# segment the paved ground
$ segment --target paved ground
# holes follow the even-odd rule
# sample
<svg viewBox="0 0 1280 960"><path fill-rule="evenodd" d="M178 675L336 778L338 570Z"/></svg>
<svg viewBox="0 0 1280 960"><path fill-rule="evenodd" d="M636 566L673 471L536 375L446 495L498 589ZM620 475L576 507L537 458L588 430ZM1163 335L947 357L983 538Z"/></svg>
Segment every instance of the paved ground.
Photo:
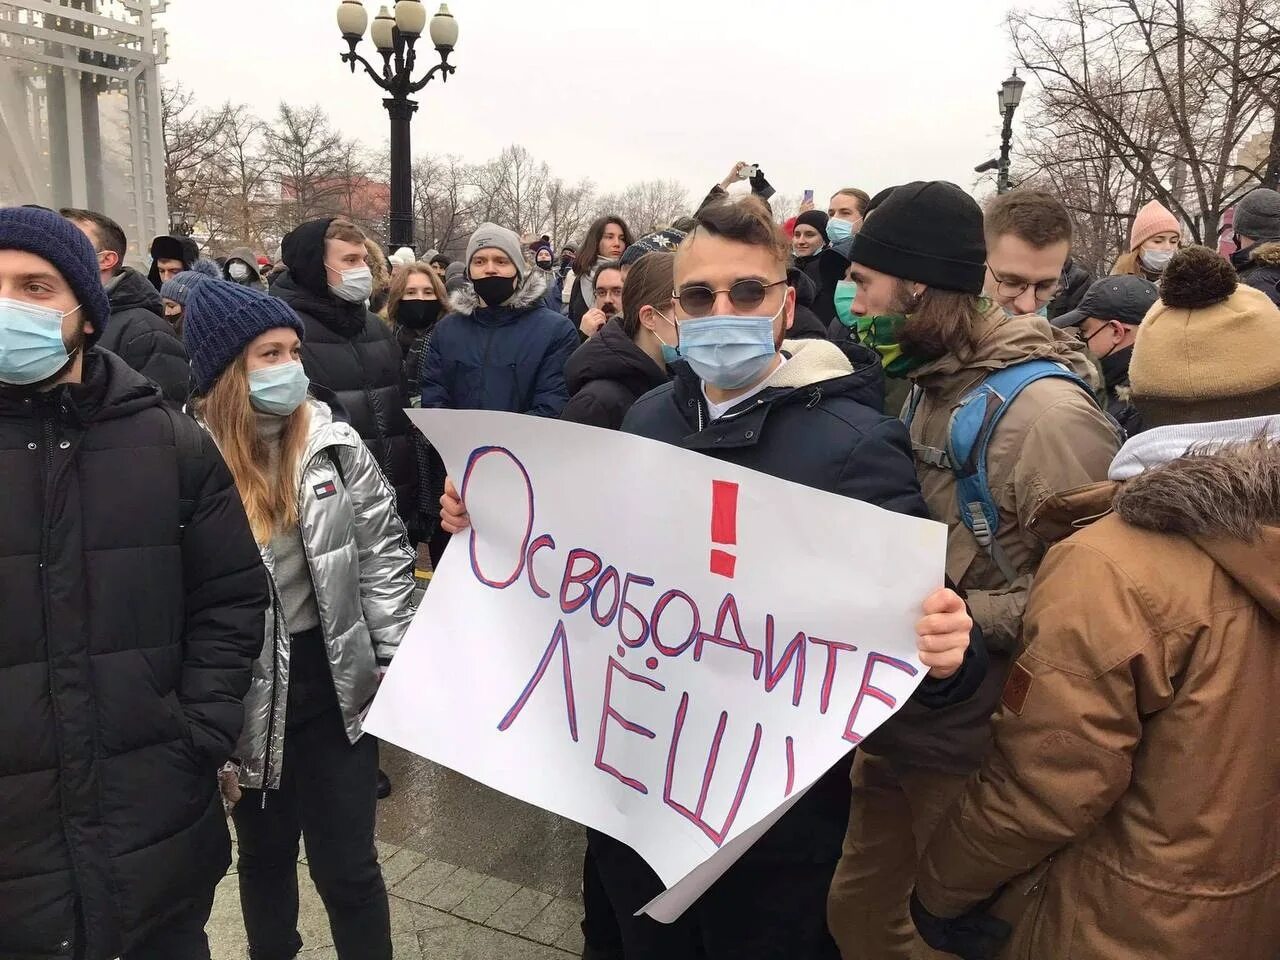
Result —
<svg viewBox="0 0 1280 960"><path fill-rule="evenodd" d="M583 832L577 825L514 800L424 760L384 744L381 764L392 780L395 792L379 806L379 845L384 876L391 893L391 918L396 960L563 960L581 956L580 885ZM214 960L247 960L234 867L220 886L209 928ZM325 913L306 872L305 856L299 866L303 958L334 958Z"/></svg>

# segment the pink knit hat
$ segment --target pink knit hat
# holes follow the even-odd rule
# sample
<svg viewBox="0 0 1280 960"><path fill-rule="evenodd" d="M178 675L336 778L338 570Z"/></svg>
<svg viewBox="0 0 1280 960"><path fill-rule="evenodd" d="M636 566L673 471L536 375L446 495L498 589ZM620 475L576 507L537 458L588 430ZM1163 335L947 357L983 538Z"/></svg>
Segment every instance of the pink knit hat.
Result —
<svg viewBox="0 0 1280 960"><path fill-rule="evenodd" d="M1158 234L1166 232L1181 233L1181 227L1175 215L1156 200L1152 200L1141 208L1136 215L1131 229L1130 242L1130 251L1135 253L1145 241Z"/></svg>

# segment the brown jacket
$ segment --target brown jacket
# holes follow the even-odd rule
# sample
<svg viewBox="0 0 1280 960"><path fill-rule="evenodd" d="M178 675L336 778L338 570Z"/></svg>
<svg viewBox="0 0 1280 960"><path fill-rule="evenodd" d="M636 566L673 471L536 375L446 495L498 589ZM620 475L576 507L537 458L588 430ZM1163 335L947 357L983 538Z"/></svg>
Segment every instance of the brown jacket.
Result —
<svg viewBox="0 0 1280 960"><path fill-rule="evenodd" d="M1121 486L1101 485L1076 499L1077 516L1117 510L1053 549L1041 568L1026 619L1027 648L1013 670L996 723L995 748L935 834L921 863L918 892L925 907L942 916L958 916L1010 881L1007 897L1034 894L1004 955L1015 960L1198 960L1209 957L1274 960L1280 950L1280 742L1273 716L1280 671L1280 443L1255 442L1157 465Z"/></svg>
<svg viewBox="0 0 1280 960"><path fill-rule="evenodd" d="M988 480L1002 517L996 538L1020 576L1011 585L960 519L953 472L917 459L917 470L930 514L949 526L946 573L964 595L992 656L987 679L978 693L965 702L933 711L909 705L863 747L872 754L891 753L903 763L953 773L969 773L979 766L990 742L990 718L996 707L1010 661L1020 648L1023 615L1031 582L1049 544L1027 528L1031 516L1050 497L1104 479L1120 444L1116 430L1092 399L1076 385L1061 379L1046 379L1029 385L1000 420L988 448ZM924 393L910 427L915 448L946 449L953 406L989 373L1032 359L1057 359L1091 384L1097 375L1075 341L1036 316L1008 317L994 305L978 326L974 350L950 355L919 368L912 376Z"/></svg>

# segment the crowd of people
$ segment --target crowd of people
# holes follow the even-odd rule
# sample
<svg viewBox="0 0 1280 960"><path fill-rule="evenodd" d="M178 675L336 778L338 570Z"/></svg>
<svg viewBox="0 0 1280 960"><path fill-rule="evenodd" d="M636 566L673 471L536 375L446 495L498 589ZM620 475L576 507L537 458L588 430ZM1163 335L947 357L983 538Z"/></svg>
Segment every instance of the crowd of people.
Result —
<svg viewBox="0 0 1280 960"><path fill-rule="evenodd" d="M674 924L636 915L664 886L638 853L589 829L583 862L584 960L919 960L930 957L1197 960L1208 955L1272 960L1280 949L1280 743L1264 720L1280 673L1280 193L1259 187L1234 208L1235 254L1187 244L1181 223L1155 200L1135 212L1129 246L1107 276L1092 277L1072 258L1072 218L1052 194L1022 187L980 204L953 183L913 181L871 193L850 186L779 224L760 168L737 163L691 215L639 238L619 216L603 216L578 238L523 237L495 222L477 227L461 259L382 248L350 220L326 217L297 225L273 261L241 247L213 261L187 236L154 237L147 274L126 266L127 235L99 211L0 208L0 455L7 496L0 513L0 608L7 614L0 671L0 957L209 958L205 924L231 854L226 818L236 823L240 903L252 958L282 960L299 954L297 862L300 839L341 960L391 958L390 910L374 843L377 798L390 789L361 721L415 611L415 579L471 521L437 452L408 423L405 406L506 411L633 433L798 483L947 524L946 588L922 600L916 642L928 677L898 713L825 776Z"/></svg>

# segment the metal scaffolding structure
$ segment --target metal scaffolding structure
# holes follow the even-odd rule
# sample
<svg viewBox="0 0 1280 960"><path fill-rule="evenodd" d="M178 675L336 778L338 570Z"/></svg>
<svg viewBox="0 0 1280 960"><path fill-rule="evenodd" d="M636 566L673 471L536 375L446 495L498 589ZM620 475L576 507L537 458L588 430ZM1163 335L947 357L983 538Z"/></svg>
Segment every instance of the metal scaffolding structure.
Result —
<svg viewBox="0 0 1280 960"><path fill-rule="evenodd" d="M168 230L159 66L166 62L165 33L154 24L169 0L0 0L0 204L37 203L53 207L87 207L105 212L124 227L136 258L152 236Z"/></svg>

